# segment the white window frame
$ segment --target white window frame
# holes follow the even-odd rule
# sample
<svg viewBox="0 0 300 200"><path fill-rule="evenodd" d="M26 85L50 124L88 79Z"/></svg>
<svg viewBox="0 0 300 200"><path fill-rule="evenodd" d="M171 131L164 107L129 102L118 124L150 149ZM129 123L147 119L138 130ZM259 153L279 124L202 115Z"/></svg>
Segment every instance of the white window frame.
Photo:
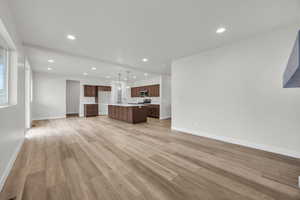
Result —
<svg viewBox="0 0 300 200"><path fill-rule="evenodd" d="M9 87L8 89L9 81L9 72L10 58L10 54L8 49L1 43L0 44L0 49L4 50L5 54L6 54L5 57L5 81L4 85L5 89L4 90L6 93L5 97L6 97L5 103L3 104L0 103L0 105L1 107L6 106L10 105L9 104Z"/></svg>
<svg viewBox="0 0 300 200"><path fill-rule="evenodd" d="M6 82L5 86L6 88L6 103L4 104L0 104L0 108L16 105L17 103L17 84L18 62L18 58L16 48L16 46L8 32L3 22L0 17L0 44L1 48L5 49L7 54L6 59Z"/></svg>

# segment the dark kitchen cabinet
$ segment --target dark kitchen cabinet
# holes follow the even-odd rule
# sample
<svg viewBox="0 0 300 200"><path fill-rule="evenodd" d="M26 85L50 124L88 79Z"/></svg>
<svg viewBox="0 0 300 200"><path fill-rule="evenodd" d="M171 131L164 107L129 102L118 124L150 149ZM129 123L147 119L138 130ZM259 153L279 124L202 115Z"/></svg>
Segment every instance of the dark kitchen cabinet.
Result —
<svg viewBox="0 0 300 200"><path fill-rule="evenodd" d="M108 108L108 116L113 119L119 120L131 123L137 123L146 122L147 120L148 110L147 106L123 106L113 105L109 105Z"/></svg>
<svg viewBox="0 0 300 200"><path fill-rule="evenodd" d="M152 85L137 87L132 87L131 90L131 97L141 97L141 96L140 92L143 91L147 91L148 93L148 97L159 97L160 95L160 85L158 84L156 85Z"/></svg>
<svg viewBox="0 0 300 200"><path fill-rule="evenodd" d="M131 88L131 97L136 97L135 94L135 92L136 88Z"/></svg>
<svg viewBox="0 0 300 200"><path fill-rule="evenodd" d="M160 116L160 105L157 105L151 104L147 106L148 112L148 117L159 118Z"/></svg>
<svg viewBox="0 0 300 200"><path fill-rule="evenodd" d="M152 86L148 86L149 96L152 97L159 97L160 95L160 85L150 85Z"/></svg>
<svg viewBox="0 0 300 200"><path fill-rule="evenodd" d="M98 93L97 86L85 85L84 86L84 96L87 97L97 97L98 95Z"/></svg>
<svg viewBox="0 0 300 200"><path fill-rule="evenodd" d="M139 97L140 96L140 92L139 87L134 87L132 88L131 89L131 97Z"/></svg>
<svg viewBox="0 0 300 200"><path fill-rule="evenodd" d="M98 116L99 112L98 111L98 104L84 104L84 116L87 117Z"/></svg>
<svg viewBox="0 0 300 200"><path fill-rule="evenodd" d="M136 97L140 97L141 95L140 96L140 91L143 90L139 87L137 87L135 91L135 93Z"/></svg>

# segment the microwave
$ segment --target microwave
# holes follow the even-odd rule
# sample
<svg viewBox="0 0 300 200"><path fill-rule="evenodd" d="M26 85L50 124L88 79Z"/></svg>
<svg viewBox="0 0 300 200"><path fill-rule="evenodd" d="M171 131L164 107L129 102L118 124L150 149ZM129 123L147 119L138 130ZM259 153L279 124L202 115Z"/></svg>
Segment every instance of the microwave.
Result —
<svg viewBox="0 0 300 200"><path fill-rule="evenodd" d="M148 97L149 95L148 90L143 90L141 91L140 92L140 96L143 97Z"/></svg>

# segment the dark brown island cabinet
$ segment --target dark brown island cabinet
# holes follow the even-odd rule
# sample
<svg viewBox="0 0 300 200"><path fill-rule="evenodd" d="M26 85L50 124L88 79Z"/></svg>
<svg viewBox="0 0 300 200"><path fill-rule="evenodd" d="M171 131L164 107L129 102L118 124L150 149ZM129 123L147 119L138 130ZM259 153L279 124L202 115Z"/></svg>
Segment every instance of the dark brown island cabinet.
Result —
<svg viewBox="0 0 300 200"><path fill-rule="evenodd" d="M139 123L146 122L147 120L148 111L147 106L141 105L132 105L124 104L121 104L117 105L108 105L108 115L110 118L135 124L135 123Z"/></svg>
<svg viewBox="0 0 300 200"><path fill-rule="evenodd" d="M149 104L151 105L147 105L148 113L148 117L157 118L161 117L160 116L160 105L158 104Z"/></svg>

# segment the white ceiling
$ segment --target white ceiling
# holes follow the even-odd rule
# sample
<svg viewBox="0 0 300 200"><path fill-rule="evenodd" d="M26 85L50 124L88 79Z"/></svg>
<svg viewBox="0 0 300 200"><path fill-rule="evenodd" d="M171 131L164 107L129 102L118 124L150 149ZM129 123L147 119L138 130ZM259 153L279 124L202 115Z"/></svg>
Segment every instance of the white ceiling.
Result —
<svg viewBox="0 0 300 200"><path fill-rule="evenodd" d="M99 76L104 76L119 70L120 66L133 69L157 73L170 73L170 64L172 60L208 49L213 48L245 38L258 33L267 31L280 26L300 20L300 5L299 0L88 0L84 1L64 0L10 0L12 10L15 16L18 28L29 51L29 56L32 67L36 70L45 70L48 64L46 59L54 57L56 61L53 68L68 73L82 73L94 65L99 69ZM223 26L229 30L221 35L215 33L216 29ZM78 40L72 41L66 39L66 34L74 34ZM145 64L140 60L145 57L150 61Z"/></svg>
<svg viewBox="0 0 300 200"><path fill-rule="evenodd" d="M121 79L128 78L129 81L150 80L154 79L156 80L159 74L153 73L147 73L146 72L147 76L145 76L145 72L126 67L119 66L111 63L98 61L97 59L92 59L88 57L77 55L69 54L62 52L58 52L50 51L47 49L36 48L35 46L25 46L26 50L30 57L30 62L33 66L36 71L56 74L60 74L72 76L77 76L79 75L85 77L99 78L110 81L114 80L118 80L118 73L122 74L121 75ZM55 63L49 63L48 60L53 59ZM53 70L48 71L49 66ZM91 70L94 66L97 70ZM88 73L88 75L83 75L83 73ZM129 74L127 73L129 70Z"/></svg>

